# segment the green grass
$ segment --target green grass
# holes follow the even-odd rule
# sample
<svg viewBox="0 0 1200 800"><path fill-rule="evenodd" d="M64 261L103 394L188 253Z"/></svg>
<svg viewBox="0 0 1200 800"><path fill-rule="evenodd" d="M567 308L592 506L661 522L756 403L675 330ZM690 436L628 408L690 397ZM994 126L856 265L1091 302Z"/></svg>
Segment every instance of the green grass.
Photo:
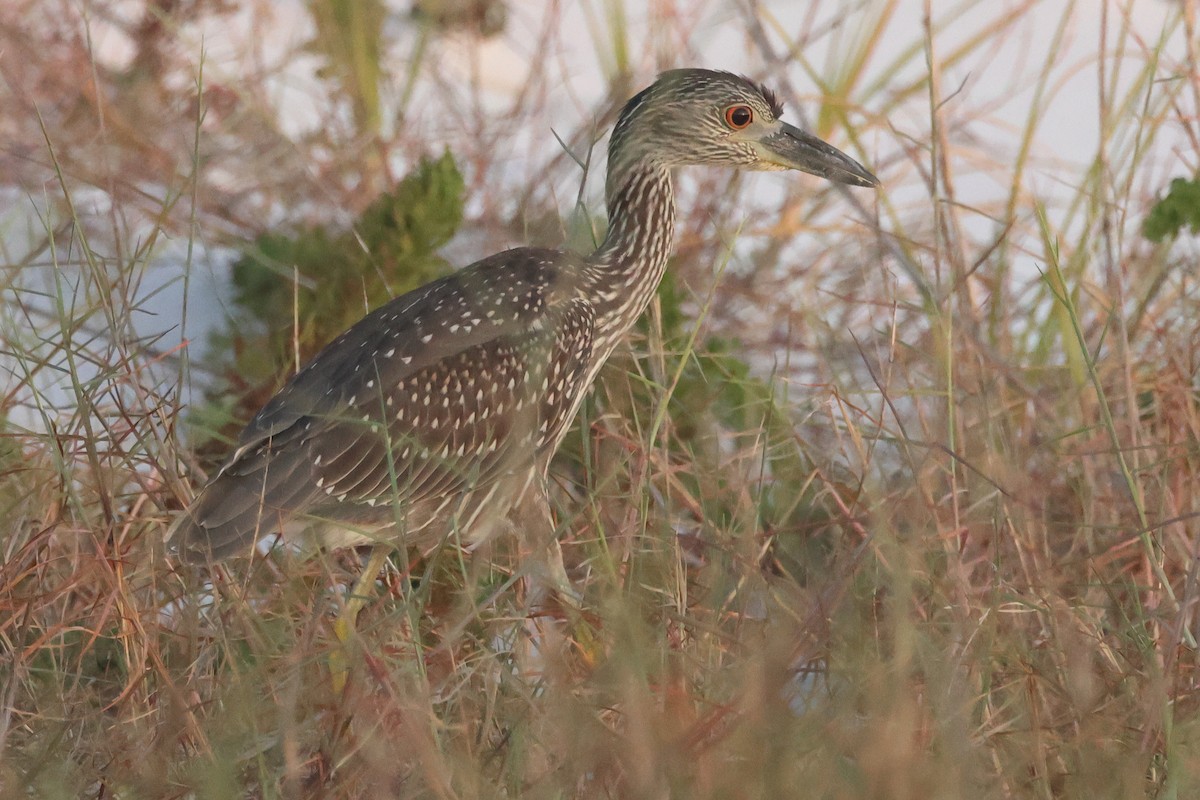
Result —
<svg viewBox="0 0 1200 800"><path fill-rule="evenodd" d="M710 43L715 10L699 3L655 7L652 34L639 27L630 4L590 1L579 17L597 24L582 54L561 8L544 24L513 4L506 41L547 54L567 53L618 88L592 108L556 56L538 60L517 99L499 101L440 60L468 34L353 17L341 3L317 9L318 39L266 57L253 49L281 24L267 4L246 4L249 33L196 42L198 24L236 26L214 3L120 15L96 0L60 8L26 2L22 27L0 13L1 150L0 301L0 448L0 798L397 798L1190 798L1200 793L1200 724L1196 636L1200 415L1192 210L1170 180L1196 177L1195 35L1175 5L1164 4L1165 31L1133 30L1117 5L1104 5L1108 29L1096 42L1085 4L936 3L927 26L909 26L914 7L881 1L846 14L835 4L718 13L750 66L822 135L857 154L884 179L880 193L845 192L806 177L695 172L680 184L679 251L657 303L605 371L554 469L553 503L567 565L585 600L581 611L533 602L520 579L533 537L394 564L361 617L345 694L330 690L331 624L362 564L353 551L301 559L285 551L209 571L180 567L163 554L162 534L213 458L192 452L216 412L200 398L237 354L141 337L179 320L147 322L166 261L185 262L193 284L209 248L275 243L284 283L270 286L272 358L311 348L312 325L288 328L288 309L321 300L322 264L354 252L338 291L352 300L319 316L352 318L400 284L387 243L348 229L425 156L451 152L464 177L465 236L443 252L455 264L522 242L555 244L601 217L596 174L578 190L588 147L655 64L728 65ZM1081 102L1081 145L1067 160L1048 157L1043 130L1071 102ZM295 243L319 228L328 259L305 262ZM311 123L301 135L281 119L302 91ZM114 25L129 37L131 61L110 61ZM316 59L320 74L297 89L290 70ZM1025 43L1025 56L1011 75L996 54ZM248 414L239 397L220 397L224 414ZM587 223L564 221L578 193ZM1009 106L993 105L992 85L1008 86ZM1176 231L1146 240L1144 220ZM248 396L283 375L256 375Z"/></svg>

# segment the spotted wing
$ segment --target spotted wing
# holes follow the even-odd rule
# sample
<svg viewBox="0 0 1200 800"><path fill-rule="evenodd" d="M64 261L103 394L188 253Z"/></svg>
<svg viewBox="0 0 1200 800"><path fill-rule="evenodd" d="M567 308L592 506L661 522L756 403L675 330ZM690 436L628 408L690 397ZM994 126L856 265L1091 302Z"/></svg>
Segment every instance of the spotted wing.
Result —
<svg viewBox="0 0 1200 800"><path fill-rule="evenodd" d="M447 357L392 384L380 382L352 407L356 418L332 419L311 442L316 486L321 490L311 507L315 516L396 522L410 530L424 527L463 495L532 466L556 442L583 381L595 320L590 306L579 299L539 319L539 329L498 337Z"/></svg>
<svg viewBox="0 0 1200 800"><path fill-rule="evenodd" d="M404 525L408 510L490 484L557 440L581 383L590 349L594 314L564 277L575 274L564 253L523 248L502 253L399 298L371 313L324 349L256 415L239 439L239 447L184 515L173 538L184 555L220 558L238 551L300 513L362 525L385 524L387 515Z"/></svg>

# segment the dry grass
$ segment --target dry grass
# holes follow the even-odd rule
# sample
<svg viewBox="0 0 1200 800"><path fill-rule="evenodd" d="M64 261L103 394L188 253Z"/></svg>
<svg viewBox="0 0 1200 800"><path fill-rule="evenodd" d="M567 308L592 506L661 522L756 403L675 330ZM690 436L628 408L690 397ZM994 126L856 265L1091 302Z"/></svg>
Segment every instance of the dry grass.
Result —
<svg viewBox="0 0 1200 800"><path fill-rule="evenodd" d="M1200 723L1196 658L1200 477L1195 241L1153 247L1137 234L1146 209L1171 177L1198 171L1196 4L939 3L924 28L909 26L920 3L777 5L653 4L647 27L614 2L510 8L504 40L533 67L514 97L486 91L501 76L458 69L471 39L390 15L379 60L362 64L353 37L334 48L348 67L311 76L313 55L277 40L287 18L269 3L22 0L0 10L0 121L4 281L0 464L0 797L441 797L1187 798L1200 794ZM344 220L398 178L417 155L450 146L467 177L471 219L452 253L459 262L520 241L587 243L586 219L559 220L575 200L580 170L551 140L550 126L580 158L624 98L662 65L732 65L710 49L714 19L734 34L742 66L770 80L813 129L863 157L885 181L878 196L840 191L805 178L701 173L683 179L677 279L701 334L674 336L658 308L631 350L609 367L557 474L560 536L586 611L530 608L519 582L522 542L399 566L365 613L348 692L330 691L331 619L360 563L352 552L301 561L284 552L210 572L184 570L164 557L161 534L200 473L188 450L182 387L205 385L204 366L157 333L189 319L148 319L168 264L183 264L186 286L206 273L209 257L275 224ZM704 348L710 336L735 337L755 376L731 372L723 389L743 398L736 430L684 380L687 364L724 365ZM1078 117L1079 141L1066 155L1048 157L1041 130L1063 112ZM607 100L585 102L579 64L612 80ZM569 38L575 13L593 24L592 53ZM1161 39L1129 21L1150 7L1166 21ZM596 211L594 175L582 202Z"/></svg>

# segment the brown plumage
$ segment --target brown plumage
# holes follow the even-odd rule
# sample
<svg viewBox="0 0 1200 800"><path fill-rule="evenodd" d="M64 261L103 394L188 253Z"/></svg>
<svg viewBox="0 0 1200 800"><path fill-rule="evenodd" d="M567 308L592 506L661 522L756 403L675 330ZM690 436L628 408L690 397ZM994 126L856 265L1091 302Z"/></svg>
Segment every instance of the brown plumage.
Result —
<svg viewBox="0 0 1200 800"><path fill-rule="evenodd" d="M342 334L305 366L247 425L238 447L173 527L171 542L189 560L218 559L249 550L263 536L308 537L331 547L384 535L427 548L456 532L473 542L492 534L514 503L541 491L545 472L596 373L651 298L663 274L671 246L675 209L669 169L686 164L722 164L754 169L799 169L853 185L872 186L877 182L861 165L823 142L779 121L780 107L774 95L742 77L703 70L675 70L632 99L621 114L610 143L607 195L611 225L602 246L588 258L562 251L522 248L499 253L387 303Z"/></svg>

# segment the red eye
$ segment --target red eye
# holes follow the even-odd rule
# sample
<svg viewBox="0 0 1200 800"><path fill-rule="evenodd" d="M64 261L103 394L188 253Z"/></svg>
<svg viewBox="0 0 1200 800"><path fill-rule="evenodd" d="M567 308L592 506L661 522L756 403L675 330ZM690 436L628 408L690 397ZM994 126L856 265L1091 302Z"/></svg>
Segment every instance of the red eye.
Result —
<svg viewBox="0 0 1200 800"><path fill-rule="evenodd" d="M738 130L746 128L753 120L753 111L749 106L743 105L736 105L730 107L725 110L724 117L727 124L733 129Z"/></svg>

